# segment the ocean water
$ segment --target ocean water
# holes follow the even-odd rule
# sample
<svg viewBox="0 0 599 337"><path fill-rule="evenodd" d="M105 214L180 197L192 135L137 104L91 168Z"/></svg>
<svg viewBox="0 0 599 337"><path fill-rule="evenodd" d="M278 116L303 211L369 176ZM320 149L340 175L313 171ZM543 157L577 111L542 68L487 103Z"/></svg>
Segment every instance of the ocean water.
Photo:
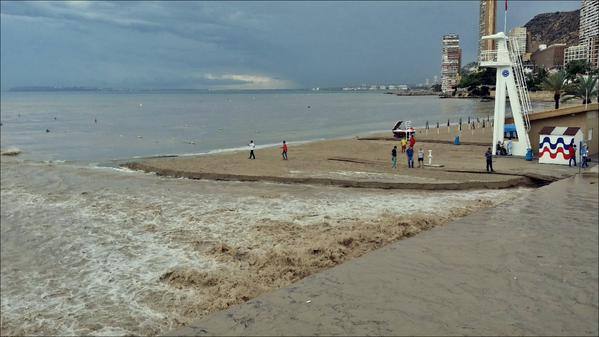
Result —
<svg viewBox="0 0 599 337"><path fill-rule="evenodd" d="M243 147L252 139L259 145L278 143L285 140L289 142L352 136L371 131L390 130L397 120L411 120L414 126L423 125L428 120L432 127L438 121L442 127L450 119L453 123L461 116L466 123L467 116L485 118L493 111L493 102L482 103L476 100L440 99L434 96L409 97L372 93L327 93L281 92L230 93L170 93L126 94L73 92L67 93L45 92L5 92L1 94L2 147L14 146L22 150L25 158L38 160L101 161L160 155L189 154Z"/></svg>
<svg viewBox="0 0 599 337"><path fill-rule="evenodd" d="M354 93L259 92L255 93L157 93L145 94L83 93L1 93L1 148L18 147L24 152L16 158L2 157L0 195L1 302L0 331L1 335L95 335L160 334L193 318L186 310L203 299L192 289L176 289L160 281L160 276L175 268L210 271L225 268L222 263L203 254L203 249L219 243L251 245L248 234L253 227L265 221L290 221L298 225L319 226L326 222L373 221L383 215L438 214L481 200L497 202L528 193L529 189L455 192L401 192L312 186L200 181L167 178L95 164L136 157L201 153L244 147L251 138L261 145L277 143L284 139L291 142L351 136L378 130L390 130L396 120L412 120L414 125L443 123L469 117L487 118L494 105L473 100L442 100L435 97L401 97L376 93Z"/></svg>

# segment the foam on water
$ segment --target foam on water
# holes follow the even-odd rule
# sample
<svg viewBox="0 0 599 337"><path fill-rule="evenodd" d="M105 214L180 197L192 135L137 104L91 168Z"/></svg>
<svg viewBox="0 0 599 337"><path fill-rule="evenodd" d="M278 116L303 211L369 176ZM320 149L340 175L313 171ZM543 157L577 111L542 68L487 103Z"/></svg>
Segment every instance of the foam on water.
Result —
<svg viewBox="0 0 599 337"><path fill-rule="evenodd" d="M2 334L114 335L135 334L156 334L167 331L181 322L180 309L202 298L190 288L178 289L158 281L161 275L178 267L204 271L220 268L221 263L203 253L205 249L222 242L238 245L252 246L248 233L258 224L274 221L290 222L302 226L317 226L325 221L337 221L341 226L345 220L375 219L384 215L398 215L416 213L435 213L442 214L480 199L500 202L528 192L528 189L429 193L410 191L387 191L230 182L195 181L165 178L110 169L102 170L65 164L60 165L8 162L3 161L1 186L2 282Z"/></svg>

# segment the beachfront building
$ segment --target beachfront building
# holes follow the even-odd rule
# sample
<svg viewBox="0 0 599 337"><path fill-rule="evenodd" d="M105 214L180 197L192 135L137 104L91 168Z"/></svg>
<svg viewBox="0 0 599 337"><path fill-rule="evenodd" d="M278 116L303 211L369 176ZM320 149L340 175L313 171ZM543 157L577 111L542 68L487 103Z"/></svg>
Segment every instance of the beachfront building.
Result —
<svg viewBox="0 0 599 337"><path fill-rule="evenodd" d="M593 67L599 67L599 0L582 0L580 13L579 34L579 44L568 48L565 52L564 63L565 64L575 60L587 60Z"/></svg>
<svg viewBox="0 0 599 337"><path fill-rule="evenodd" d="M554 44L547 47L545 45L541 45L540 48L531 55L531 61L538 67L542 67L549 70L551 69L562 68L564 61L564 52L566 48L566 44L558 43L559 44Z"/></svg>
<svg viewBox="0 0 599 337"><path fill-rule="evenodd" d="M461 65L461 49L459 45L459 34L448 34L443 36L442 41L442 53L441 76L441 89L443 93L448 94L454 90L459 81L459 73Z"/></svg>
<svg viewBox="0 0 599 337"><path fill-rule="evenodd" d="M533 113L529 114L530 128L528 133L534 144L539 138L539 134L543 134L543 129L549 127L562 127L579 128L582 132L582 140L588 144L590 156L599 153L599 138L597 133L599 125L599 103L593 103L586 105L581 105L553 110ZM513 123L513 118L507 118L505 122L507 124Z"/></svg>
<svg viewBox="0 0 599 337"><path fill-rule="evenodd" d="M493 40L481 40L482 36L492 35L496 33L497 2L496 0L480 0L479 11L479 44L478 55L480 56L482 51L489 50L494 50L496 46Z"/></svg>
<svg viewBox="0 0 599 337"><path fill-rule="evenodd" d="M509 32L508 37L509 39L515 41L516 43L517 48L521 55L527 53L527 31L526 27L515 27Z"/></svg>

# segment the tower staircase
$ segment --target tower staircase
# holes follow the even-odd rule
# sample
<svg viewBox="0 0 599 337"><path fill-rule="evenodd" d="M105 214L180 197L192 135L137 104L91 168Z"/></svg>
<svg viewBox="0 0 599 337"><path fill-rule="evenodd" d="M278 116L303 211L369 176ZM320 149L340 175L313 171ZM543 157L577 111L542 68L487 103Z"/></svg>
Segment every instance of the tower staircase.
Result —
<svg viewBox="0 0 599 337"><path fill-rule="evenodd" d="M529 113L532 113L532 109L527 87L521 56L517 41L513 39L508 39L509 45L509 55L512 66L513 72L518 94L518 96L525 126L527 133L530 129L530 124Z"/></svg>

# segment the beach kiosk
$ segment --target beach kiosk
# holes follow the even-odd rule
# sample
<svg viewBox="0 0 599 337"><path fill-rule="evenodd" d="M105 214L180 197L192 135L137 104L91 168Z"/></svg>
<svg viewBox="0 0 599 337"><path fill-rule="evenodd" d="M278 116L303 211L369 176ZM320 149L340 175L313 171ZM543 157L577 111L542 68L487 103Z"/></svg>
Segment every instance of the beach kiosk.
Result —
<svg viewBox="0 0 599 337"><path fill-rule="evenodd" d="M553 164L568 165L570 157L569 151L572 140L576 147L576 154L578 157L579 145L583 138L582 130L578 127L559 127L547 126L539 131L539 163L548 164Z"/></svg>

